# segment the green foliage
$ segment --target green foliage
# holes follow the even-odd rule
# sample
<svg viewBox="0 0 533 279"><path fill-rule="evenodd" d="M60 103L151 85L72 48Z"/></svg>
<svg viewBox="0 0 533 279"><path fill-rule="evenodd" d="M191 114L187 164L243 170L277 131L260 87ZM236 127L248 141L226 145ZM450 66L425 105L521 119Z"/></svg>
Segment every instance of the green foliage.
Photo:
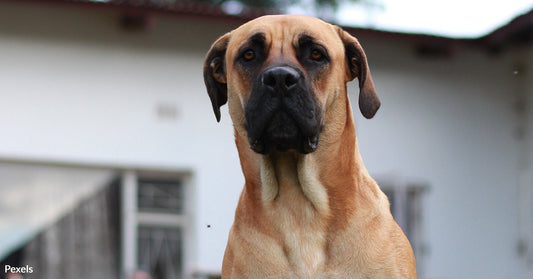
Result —
<svg viewBox="0 0 533 279"><path fill-rule="evenodd" d="M274 7L282 9L290 5L300 4L305 5L312 5L318 8L328 8L337 9L340 4L344 2L350 2L354 3L361 2L361 0L315 0L311 1L295 0L236 0L242 3L247 6L256 7ZM231 0L222 0L224 2Z"/></svg>
<svg viewBox="0 0 533 279"><path fill-rule="evenodd" d="M163 7L174 3L185 2L204 2L216 4L222 4L230 2L237 2L243 4L244 6L258 8L274 8L282 11L291 6L298 5L304 7L311 8L320 13L320 11L326 11L335 12L341 4L348 3L360 3L366 5L375 5L377 0L90 0L88 1L101 2L109 2L126 3L131 2L137 4L149 4Z"/></svg>
<svg viewBox="0 0 533 279"><path fill-rule="evenodd" d="M372 0L314 0L310 1L300 0L150 0L148 1L161 2L170 2L189 1L193 1L210 2L216 4L220 4L233 1L239 2L246 6L250 7L265 8L277 8L282 10L286 7L297 4L307 5L311 5L317 8L327 8L336 10L341 3L347 3L372 2Z"/></svg>

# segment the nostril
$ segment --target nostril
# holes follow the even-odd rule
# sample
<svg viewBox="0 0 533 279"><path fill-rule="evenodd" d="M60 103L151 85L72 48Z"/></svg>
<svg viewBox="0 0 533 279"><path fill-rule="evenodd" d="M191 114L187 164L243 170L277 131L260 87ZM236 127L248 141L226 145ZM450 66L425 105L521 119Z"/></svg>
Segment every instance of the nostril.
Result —
<svg viewBox="0 0 533 279"><path fill-rule="evenodd" d="M270 87L275 87L277 83L275 76L270 72L267 72L262 75L262 83Z"/></svg>
<svg viewBox="0 0 533 279"><path fill-rule="evenodd" d="M285 78L285 84L286 88L289 88L296 84L298 80L298 78L297 76L292 74L288 74Z"/></svg>

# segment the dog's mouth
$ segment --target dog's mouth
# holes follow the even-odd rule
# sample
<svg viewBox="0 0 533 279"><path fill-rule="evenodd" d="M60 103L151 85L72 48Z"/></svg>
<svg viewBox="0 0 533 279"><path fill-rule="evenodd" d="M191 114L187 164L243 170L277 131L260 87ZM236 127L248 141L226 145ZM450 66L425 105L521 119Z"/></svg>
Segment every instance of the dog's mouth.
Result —
<svg viewBox="0 0 533 279"><path fill-rule="evenodd" d="M291 150L295 150L300 153L305 154L311 153L317 149L320 132L318 128L315 133L307 134L302 131L297 122L291 115L283 111L279 111L274 113L262 132L257 131L257 136L249 136L249 139L251 149L260 154L267 154L274 150L285 152ZM249 135L254 125L246 124Z"/></svg>
<svg viewBox="0 0 533 279"><path fill-rule="evenodd" d="M295 74L297 77L289 76L292 80L288 81L280 74L277 78L282 80L276 83L263 76L255 85L245 110L245 124L251 149L260 154L267 154L273 151L285 152L291 150L304 154L312 153L318 148L319 137L322 127L320 110L310 88L300 74ZM285 75L292 75L292 71Z"/></svg>

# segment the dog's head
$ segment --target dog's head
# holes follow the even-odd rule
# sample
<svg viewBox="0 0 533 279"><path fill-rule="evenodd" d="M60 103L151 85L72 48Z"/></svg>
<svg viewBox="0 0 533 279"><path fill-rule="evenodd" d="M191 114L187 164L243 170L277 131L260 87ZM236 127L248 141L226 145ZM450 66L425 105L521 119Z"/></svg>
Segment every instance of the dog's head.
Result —
<svg viewBox="0 0 533 279"><path fill-rule="evenodd" d="M376 94L364 52L358 41L339 27L311 17L281 15L283 16L266 16L253 20L222 36L213 44L206 57L204 67L204 79L217 121L220 121L220 107L228 101L230 114L234 123L238 136L245 136L253 150L264 155L274 150L281 151L293 150L305 154L316 151L321 134L329 113L335 113L332 104L341 96L347 100L346 83L358 77L360 90L359 107L365 118L372 118L380 106L380 102Z"/></svg>

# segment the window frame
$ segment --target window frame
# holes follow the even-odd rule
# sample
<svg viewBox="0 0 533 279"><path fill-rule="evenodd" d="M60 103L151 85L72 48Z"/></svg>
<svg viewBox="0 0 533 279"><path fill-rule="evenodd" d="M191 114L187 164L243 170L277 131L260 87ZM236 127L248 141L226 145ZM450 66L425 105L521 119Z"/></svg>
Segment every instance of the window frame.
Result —
<svg viewBox="0 0 533 279"><path fill-rule="evenodd" d="M138 232L140 226L149 227L163 227L178 228L182 230L182 263L181 278L186 279L192 279L192 256L194 252L193 241L193 230L194 220L192 209L194 205L193 200L192 173L184 171L158 170L131 169L122 171L119 175L121 180L121 195L120 193L121 212L121 277L125 278L133 272L139 269L138 262ZM170 179L174 179L180 182L183 189L184 208L182 214L176 213L143 212L139 209L138 202L139 178Z"/></svg>
<svg viewBox="0 0 533 279"><path fill-rule="evenodd" d="M425 202L427 194L430 189L429 183L420 179L406 178L399 175L392 175L390 176L379 177L376 179L382 191L386 194L389 199L391 213L396 221L410 241L417 263L417 274L421 275L424 274L425 261L427 258L429 250L429 245L426 236L425 214L426 210ZM408 195L412 193L415 195L415 201L410 201ZM392 197L388 196L390 192L394 193ZM409 218L414 218L414 220L409 220Z"/></svg>

